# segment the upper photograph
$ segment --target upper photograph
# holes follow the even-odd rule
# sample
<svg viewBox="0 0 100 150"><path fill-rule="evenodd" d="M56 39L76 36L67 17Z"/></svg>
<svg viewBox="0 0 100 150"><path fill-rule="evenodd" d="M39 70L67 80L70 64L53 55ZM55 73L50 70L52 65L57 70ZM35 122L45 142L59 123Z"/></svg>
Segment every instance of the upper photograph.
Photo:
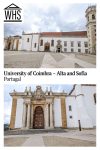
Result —
<svg viewBox="0 0 100 150"><path fill-rule="evenodd" d="M23 4L23 9L13 3L5 8L8 15L11 10L21 9L23 12L23 18L22 23L18 22L9 23L8 21L4 23L4 67L7 68L96 68L96 4L80 3L75 4L69 3L71 4L65 3L52 3L41 4L39 3Z"/></svg>

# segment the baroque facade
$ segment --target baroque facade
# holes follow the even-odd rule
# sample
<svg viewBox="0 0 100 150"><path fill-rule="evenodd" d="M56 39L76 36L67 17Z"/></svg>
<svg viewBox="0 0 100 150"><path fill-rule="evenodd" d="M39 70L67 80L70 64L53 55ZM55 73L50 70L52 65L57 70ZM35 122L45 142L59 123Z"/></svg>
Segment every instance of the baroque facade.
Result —
<svg viewBox="0 0 100 150"><path fill-rule="evenodd" d="M87 31L83 31L67 32L50 32L32 33L27 33L23 32L22 35L21 39L20 36L15 36L9 37L4 39L4 49L7 50L14 50L21 51L21 50L37 52L37 51L46 52L70 52L87 53L96 54L96 6L91 6L87 8L86 13L87 22L86 27L87 27Z"/></svg>
<svg viewBox="0 0 100 150"><path fill-rule="evenodd" d="M83 128L92 128L96 126L96 86L91 84L92 85L86 84L87 85L83 84L79 85L73 85L73 87L69 94L63 91L61 92L53 92L52 89L48 90L48 88L44 91L43 91L41 86L36 86L36 90L32 91L30 87L28 91L27 87L24 92L16 92L15 90L11 93L10 94L12 98L12 107L10 123L10 129L20 128L25 129L49 129L58 128L56 127L65 128L77 128L80 126Z"/></svg>

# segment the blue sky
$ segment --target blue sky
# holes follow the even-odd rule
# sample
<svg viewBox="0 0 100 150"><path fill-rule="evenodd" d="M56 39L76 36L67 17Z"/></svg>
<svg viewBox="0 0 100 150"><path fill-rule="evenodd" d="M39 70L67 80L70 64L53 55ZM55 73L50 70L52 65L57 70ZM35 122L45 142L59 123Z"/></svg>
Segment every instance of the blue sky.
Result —
<svg viewBox="0 0 100 150"><path fill-rule="evenodd" d="M4 26L4 32L5 36L14 35L21 35L22 33L22 31L29 32L37 32L56 31L54 32L67 31L86 30L86 23L85 12L86 8L91 4L87 3L60 3L54 3L50 2L52 3L29 3L27 4L23 3L23 16L24 18L23 23L16 23L10 24L12 23L6 23ZM92 3L91 5L93 5Z"/></svg>
<svg viewBox="0 0 100 150"><path fill-rule="evenodd" d="M17 85L5 85L4 88L4 121L5 123L9 123L10 121L11 109L12 103L12 99L10 95L8 94L12 92L13 92L14 88L17 92L24 92L26 85L21 85L15 84ZM44 92L48 86L48 90L49 90L51 86L53 92L62 92L63 90L68 93L70 92L73 86L74 85L63 85L65 84L61 85L50 85L46 84L48 85L41 85L41 86ZM35 90L37 85L31 85L32 84L28 85L27 84L27 88L29 88L31 86L32 91L33 91Z"/></svg>

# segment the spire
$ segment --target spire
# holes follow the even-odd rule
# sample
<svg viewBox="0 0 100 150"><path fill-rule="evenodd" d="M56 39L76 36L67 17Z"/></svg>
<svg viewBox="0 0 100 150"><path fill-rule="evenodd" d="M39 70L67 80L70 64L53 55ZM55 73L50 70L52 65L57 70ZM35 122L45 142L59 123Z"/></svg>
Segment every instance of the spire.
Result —
<svg viewBox="0 0 100 150"><path fill-rule="evenodd" d="M31 87L29 87L29 91L31 94Z"/></svg>
<svg viewBox="0 0 100 150"><path fill-rule="evenodd" d="M14 88L13 92L15 93L16 92Z"/></svg>
<svg viewBox="0 0 100 150"><path fill-rule="evenodd" d="M52 87L50 87L50 92L52 92Z"/></svg>
<svg viewBox="0 0 100 150"><path fill-rule="evenodd" d="M26 86L25 89L25 93L29 92L28 91Z"/></svg>
<svg viewBox="0 0 100 150"><path fill-rule="evenodd" d="M46 87L46 92L48 92L48 87Z"/></svg>
<svg viewBox="0 0 100 150"><path fill-rule="evenodd" d="M52 95L52 88L50 86L50 95Z"/></svg>

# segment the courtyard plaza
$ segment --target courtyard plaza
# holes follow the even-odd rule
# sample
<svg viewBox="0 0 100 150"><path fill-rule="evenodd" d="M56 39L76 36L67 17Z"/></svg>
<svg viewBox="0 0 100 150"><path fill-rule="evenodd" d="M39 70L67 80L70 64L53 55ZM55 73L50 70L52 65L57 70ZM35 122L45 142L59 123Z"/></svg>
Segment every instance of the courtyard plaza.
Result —
<svg viewBox="0 0 100 150"><path fill-rule="evenodd" d="M88 54L74 53L63 53L45 52L34 52L16 51L4 51L4 67L7 68L95 68L96 66L96 57L97 56Z"/></svg>
<svg viewBox="0 0 100 150"><path fill-rule="evenodd" d="M43 147L49 147L53 146L58 147L62 146L63 147L95 147L96 145L96 129L82 129L82 131L80 131L77 129L66 129L58 130L60 129L53 131L55 130L37 130L31 129L24 131L26 130L20 131L22 130L16 131L7 131L5 132L4 141L4 146L17 146L24 147L28 146Z"/></svg>

